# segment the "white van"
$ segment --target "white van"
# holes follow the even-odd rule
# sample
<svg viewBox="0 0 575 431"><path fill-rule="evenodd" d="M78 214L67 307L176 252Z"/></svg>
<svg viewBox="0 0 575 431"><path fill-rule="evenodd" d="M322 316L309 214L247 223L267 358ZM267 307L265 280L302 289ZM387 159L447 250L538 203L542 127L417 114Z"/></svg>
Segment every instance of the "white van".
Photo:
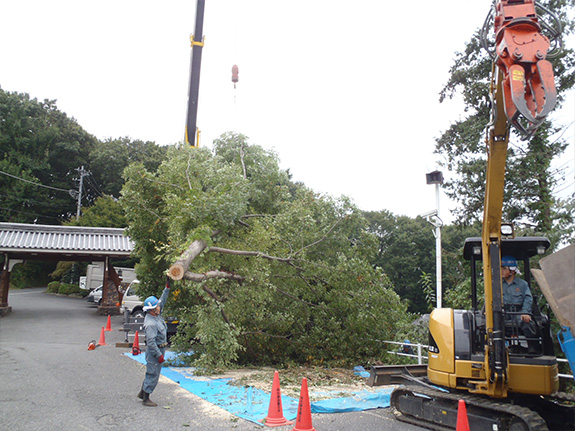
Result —
<svg viewBox="0 0 575 431"><path fill-rule="evenodd" d="M143 305L143 301L138 294L139 280L135 279L129 285L124 294L122 302L122 310L128 310L133 317L144 316Z"/></svg>

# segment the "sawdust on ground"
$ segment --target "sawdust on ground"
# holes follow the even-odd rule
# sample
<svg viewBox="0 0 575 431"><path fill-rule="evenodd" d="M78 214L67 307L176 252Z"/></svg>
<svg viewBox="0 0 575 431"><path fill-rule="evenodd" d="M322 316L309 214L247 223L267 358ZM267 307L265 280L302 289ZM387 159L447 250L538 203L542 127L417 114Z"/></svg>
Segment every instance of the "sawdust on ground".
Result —
<svg viewBox="0 0 575 431"><path fill-rule="evenodd" d="M366 378L355 374L352 369L313 367L292 367L285 369L278 369L281 393L294 398L299 399L303 377L307 379L310 402L318 401L322 399L351 396L355 392L368 390L373 391L378 389L366 385ZM233 378L231 384L238 386L251 387L269 392L272 390L275 368L243 368L239 369L228 370L211 378Z"/></svg>

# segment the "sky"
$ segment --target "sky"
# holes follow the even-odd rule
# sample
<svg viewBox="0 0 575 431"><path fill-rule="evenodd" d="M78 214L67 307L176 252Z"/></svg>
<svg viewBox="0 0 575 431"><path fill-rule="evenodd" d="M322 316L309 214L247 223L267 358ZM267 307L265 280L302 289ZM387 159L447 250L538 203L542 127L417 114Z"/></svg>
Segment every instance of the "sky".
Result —
<svg viewBox="0 0 575 431"><path fill-rule="evenodd" d="M427 185L425 174L438 169L439 156L433 154L436 139L453 122L465 115L460 100L439 103L439 94L448 77L455 56L485 20L491 0L458 0L395 2L369 0L206 0L198 120L201 146L211 147L211 142L227 130L247 135L250 143L277 152L282 167L313 190L334 196L349 195L360 209L373 211L388 210L395 214L413 217L436 209L435 186ZM196 1L101 0L97 2L62 0L4 0L0 2L0 85L4 90L28 93L32 98L56 100L58 108L99 139L126 137L168 145L183 140L186 117L191 48L189 35L194 31ZM564 135L572 145L555 165L565 169L566 178L556 188L563 194L575 191L575 92L571 92L563 109L553 115L569 127ZM440 216L448 223L451 218L448 210L456 205L440 193ZM239 80L235 89L230 77L233 64L239 67ZM573 48L573 37L565 43Z"/></svg>

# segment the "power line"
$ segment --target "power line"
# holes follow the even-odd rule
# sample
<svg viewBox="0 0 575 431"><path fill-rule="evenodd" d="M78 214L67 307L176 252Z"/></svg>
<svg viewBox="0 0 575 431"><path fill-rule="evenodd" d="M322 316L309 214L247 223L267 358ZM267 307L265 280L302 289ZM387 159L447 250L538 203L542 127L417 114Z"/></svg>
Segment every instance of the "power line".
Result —
<svg viewBox="0 0 575 431"><path fill-rule="evenodd" d="M568 189L571 187L573 187L575 184L575 182L573 182L564 187L559 190L555 191L556 194Z"/></svg>
<svg viewBox="0 0 575 431"><path fill-rule="evenodd" d="M36 218L48 218L57 220L61 220L60 218L52 216L45 215L41 215L36 213L27 212L16 210L10 208L0 207L0 210L2 210L24 214L34 216L36 216Z"/></svg>
<svg viewBox="0 0 575 431"><path fill-rule="evenodd" d="M87 182L89 183L97 194L101 196L104 196L103 192L100 189L98 185L93 177L93 175L90 171L88 176L86 176L86 177Z"/></svg>
<svg viewBox="0 0 575 431"><path fill-rule="evenodd" d="M8 195L1 193L0 192L0 197L3 197L11 199L16 199L23 202L35 204L43 206L56 207L61 208L63 204L59 203L55 203L40 201L32 199L25 197L21 197L14 195Z"/></svg>
<svg viewBox="0 0 575 431"><path fill-rule="evenodd" d="M29 183L38 186L59 191L62 191L67 193L70 191L64 189L48 186L28 180L2 171L0 171L1 174L17 179L21 181Z"/></svg>

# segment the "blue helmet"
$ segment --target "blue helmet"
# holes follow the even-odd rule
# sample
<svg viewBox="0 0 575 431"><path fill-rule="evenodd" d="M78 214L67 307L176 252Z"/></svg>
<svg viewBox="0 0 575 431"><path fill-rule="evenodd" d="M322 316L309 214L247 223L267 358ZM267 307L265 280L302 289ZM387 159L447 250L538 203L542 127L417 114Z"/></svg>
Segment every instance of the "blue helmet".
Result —
<svg viewBox="0 0 575 431"><path fill-rule="evenodd" d="M160 303L160 302L155 296L151 296L147 298L146 298L144 302L143 310L146 311L156 308Z"/></svg>
<svg viewBox="0 0 575 431"><path fill-rule="evenodd" d="M512 271L516 273L521 275L521 274L518 268L518 264L516 259L512 256L503 256L501 260L501 266L503 267L507 267Z"/></svg>
<svg viewBox="0 0 575 431"><path fill-rule="evenodd" d="M508 267L517 267L517 260L512 256L503 256L501 260L501 266Z"/></svg>

